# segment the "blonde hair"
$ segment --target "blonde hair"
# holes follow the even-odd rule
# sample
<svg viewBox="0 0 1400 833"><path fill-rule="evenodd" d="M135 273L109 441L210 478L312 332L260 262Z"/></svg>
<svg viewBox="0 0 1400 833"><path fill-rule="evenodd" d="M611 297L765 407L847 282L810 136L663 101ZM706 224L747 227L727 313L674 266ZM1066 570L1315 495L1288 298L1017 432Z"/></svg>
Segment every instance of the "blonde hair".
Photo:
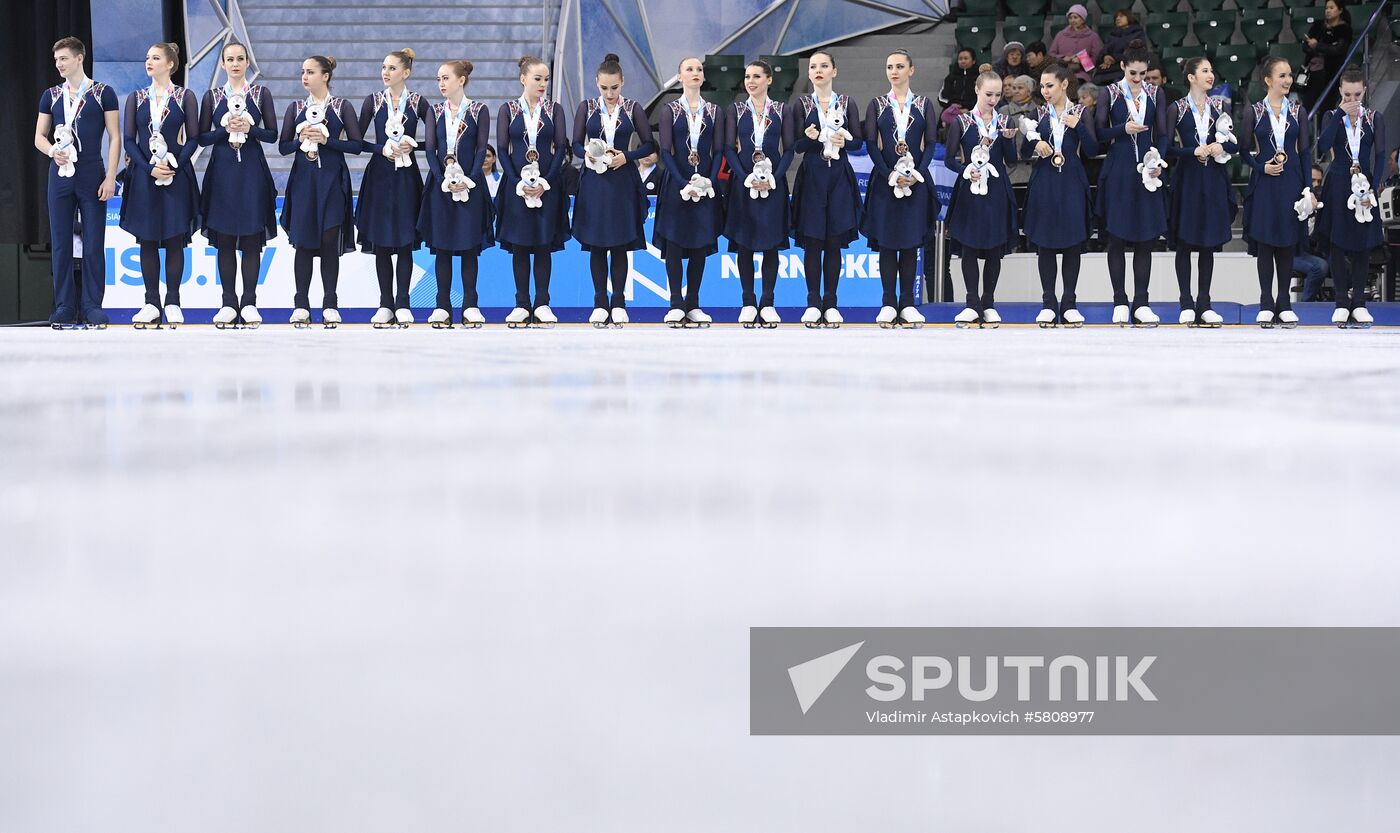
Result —
<svg viewBox="0 0 1400 833"><path fill-rule="evenodd" d="M392 51L387 53L401 62L406 69L411 69L417 53L410 47L405 47L400 50Z"/></svg>

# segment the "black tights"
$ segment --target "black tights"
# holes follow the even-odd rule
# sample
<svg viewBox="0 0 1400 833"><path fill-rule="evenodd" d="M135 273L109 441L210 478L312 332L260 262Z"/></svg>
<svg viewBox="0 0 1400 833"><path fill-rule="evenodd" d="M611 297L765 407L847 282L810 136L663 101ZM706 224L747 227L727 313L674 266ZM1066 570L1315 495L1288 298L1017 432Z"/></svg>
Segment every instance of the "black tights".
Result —
<svg viewBox="0 0 1400 833"><path fill-rule="evenodd" d="M437 289L436 308L450 312L452 308L451 299L454 254L440 251L435 257L435 270ZM463 310L478 306L477 282L479 261L477 253L460 254L463 294Z"/></svg>
<svg viewBox="0 0 1400 833"><path fill-rule="evenodd" d="M737 252L737 262L742 292L742 306L756 306L764 308L773 306L776 281L779 267L779 250L771 250L762 253L761 269L762 273L761 296L755 295L755 270L754 261L755 251L739 248Z"/></svg>
<svg viewBox="0 0 1400 833"><path fill-rule="evenodd" d="M615 247L610 249L595 249L590 252L590 266L594 289L594 308L615 309L625 308L625 290L628 271L628 249L624 247ZM611 267L611 306L608 294L609 260Z"/></svg>
<svg viewBox="0 0 1400 833"><path fill-rule="evenodd" d="M516 292L515 307L529 310L549 305L549 287L552 274L552 252L534 252L533 269L535 284L535 297L532 305L530 296L531 252L517 251L512 254L512 263Z"/></svg>
<svg viewBox="0 0 1400 833"><path fill-rule="evenodd" d="M165 249L166 297L166 304L180 306L180 288L185 269L185 242L179 237L157 242L139 241L139 256L145 291L145 303L160 308L160 250Z"/></svg>
<svg viewBox="0 0 1400 833"><path fill-rule="evenodd" d="M222 293L222 306L236 309L246 306L255 306L257 288L260 275L263 238L261 234L242 236L225 235L216 233L217 264ZM242 258L242 281L243 291L241 304L237 292L238 256L241 252Z"/></svg>
<svg viewBox="0 0 1400 833"><path fill-rule="evenodd" d="M412 258L412 247L407 245L400 247L375 247L376 268L380 292L379 306L383 308L396 309L406 309L410 307L410 286L414 264ZM397 265L393 260L397 256Z"/></svg>
<svg viewBox="0 0 1400 833"><path fill-rule="evenodd" d="M980 249L962 246L961 266L966 292L966 306L980 313L995 306L994 297L996 286L1000 275L1003 252L1002 248ZM985 261L981 277L981 294L979 295L978 259Z"/></svg>
<svg viewBox="0 0 1400 833"><path fill-rule="evenodd" d="M1191 254L1194 248L1182 243L1176 253L1175 264L1180 296L1180 305L1182 310L1193 310L1200 314L1211 308L1210 290L1213 274L1214 256L1212 251L1205 249L1197 249L1198 257L1199 289L1198 294L1193 302L1191 287Z"/></svg>
<svg viewBox="0 0 1400 833"><path fill-rule="evenodd" d="M1367 305L1365 295L1369 274L1370 253L1366 251L1345 251L1333 245L1330 256L1329 263L1335 291L1336 307L1342 309L1363 308Z"/></svg>
<svg viewBox="0 0 1400 833"><path fill-rule="evenodd" d="M1038 270L1042 288L1042 298L1043 308L1062 314L1066 311L1077 308L1076 290L1081 266L1081 247L1076 246L1064 249L1055 249L1039 248L1037 258ZM1062 257L1063 297L1057 302L1055 290L1057 271L1056 255Z"/></svg>
<svg viewBox="0 0 1400 833"><path fill-rule="evenodd" d="M1294 247L1274 247L1258 243L1256 259L1261 294L1260 301L1261 311L1271 311L1276 313L1291 310L1290 286L1292 278ZM1277 289L1275 293L1275 275L1277 275Z"/></svg>
<svg viewBox="0 0 1400 833"><path fill-rule="evenodd" d="M914 298L914 284L918 253L917 247L906 249L884 249L879 252L879 264L882 286L882 306L900 309L919 306L919 300Z"/></svg>
<svg viewBox="0 0 1400 833"><path fill-rule="evenodd" d="M703 279L706 257L704 249L685 249L675 246L667 246L665 260L670 296L670 308L688 311L698 309L701 284ZM682 274L684 270L685 288L682 292Z"/></svg>
<svg viewBox="0 0 1400 833"><path fill-rule="evenodd" d="M338 309L337 289L341 248L340 226L336 226L323 231L319 249L297 249L294 261L295 293L294 304L296 308L310 309L309 294L311 282L313 259L319 257L321 261L320 270L323 289L322 309Z"/></svg>
<svg viewBox="0 0 1400 833"><path fill-rule="evenodd" d="M1131 246L1133 253L1134 289L1132 305L1133 309L1148 305L1148 294L1152 262L1152 241L1139 241L1129 242L1115 236L1110 236L1107 248L1107 258L1115 306L1123 306L1129 303L1126 291L1126 249Z"/></svg>
<svg viewBox="0 0 1400 833"><path fill-rule="evenodd" d="M837 307L837 293L843 258L841 245L831 241L823 241L807 240L804 244L804 269L807 288L807 306L817 308L823 311Z"/></svg>

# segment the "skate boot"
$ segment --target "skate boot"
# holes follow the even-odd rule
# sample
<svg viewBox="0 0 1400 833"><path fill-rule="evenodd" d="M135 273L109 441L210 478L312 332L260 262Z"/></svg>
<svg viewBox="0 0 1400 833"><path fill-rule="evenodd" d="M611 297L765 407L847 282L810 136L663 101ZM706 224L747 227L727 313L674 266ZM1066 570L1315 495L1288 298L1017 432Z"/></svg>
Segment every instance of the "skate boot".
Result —
<svg viewBox="0 0 1400 833"><path fill-rule="evenodd" d="M481 328L485 322L485 319L479 308L471 307L463 310L461 321L464 327L471 328Z"/></svg>
<svg viewBox="0 0 1400 833"><path fill-rule="evenodd" d="M1374 319L1368 309L1364 307L1357 307L1351 311L1351 316L1354 328L1364 329L1368 329L1372 327Z"/></svg>
<svg viewBox="0 0 1400 833"><path fill-rule="evenodd" d="M606 309L599 307L593 310L590 316L589 321L594 327L599 329L606 328L609 323L609 315Z"/></svg>
<svg viewBox="0 0 1400 833"><path fill-rule="evenodd" d="M233 307L224 306L213 317L212 322L217 329L222 329L229 328L235 325L238 317L237 312Z"/></svg>
<svg viewBox="0 0 1400 833"><path fill-rule="evenodd" d="M330 308L325 308L323 311L323 328L328 329L335 329L343 321L338 309Z"/></svg>
<svg viewBox="0 0 1400 833"><path fill-rule="evenodd" d="M1001 322L999 314L993 307L987 307L982 314L982 319L985 326L993 329L997 328Z"/></svg>
<svg viewBox="0 0 1400 833"><path fill-rule="evenodd" d="M373 329L387 329L394 326L394 314L392 310L386 307L380 307L371 318L371 322Z"/></svg>
<svg viewBox="0 0 1400 833"><path fill-rule="evenodd" d="M159 329L161 324L161 314L159 309L155 306L151 304L145 304L138 312L134 314L131 320L133 326L138 329L154 328Z"/></svg>
<svg viewBox="0 0 1400 833"><path fill-rule="evenodd" d="M1277 317L1281 326L1286 329L1292 329L1298 327L1299 319L1296 313L1290 309L1279 312Z"/></svg>
<svg viewBox="0 0 1400 833"><path fill-rule="evenodd" d="M294 309L289 319L291 324L298 329L309 328L311 325L311 315L308 309L298 307Z"/></svg>
<svg viewBox="0 0 1400 833"><path fill-rule="evenodd" d="M1217 328L1221 327L1223 323L1223 319L1218 313L1211 309L1207 309L1200 314L1199 326L1207 328Z"/></svg>
<svg viewBox="0 0 1400 833"><path fill-rule="evenodd" d="M407 328L415 323L415 318L410 308L401 308L396 310L394 315L396 324L400 328Z"/></svg>
<svg viewBox="0 0 1400 833"><path fill-rule="evenodd" d="M451 315L450 311L440 308L435 308L429 317L428 322L433 329L452 329Z"/></svg>
<svg viewBox="0 0 1400 833"><path fill-rule="evenodd" d="M1148 306L1144 305L1136 310L1133 315L1134 322L1132 326L1142 328L1156 328L1160 323L1160 318Z"/></svg>
<svg viewBox="0 0 1400 833"><path fill-rule="evenodd" d="M804 312L801 318L801 322L806 327L810 329L820 326L822 315L820 310L815 307L808 307Z"/></svg>
<svg viewBox="0 0 1400 833"><path fill-rule="evenodd" d="M773 306L766 306L761 309L759 313L760 322L762 327L770 329L775 328L781 323L781 319Z"/></svg>
<svg viewBox="0 0 1400 833"><path fill-rule="evenodd" d="M1113 310L1112 317L1112 323L1122 326L1127 326L1130 322L1130 311L1128 305L1116 305Z"/></svg>
<svg viewBox="0 0 1400 833"><path fill-rule="evenodd" d="M538 327L548 329L552 329L557 323L558 319L548 305L543 305L536 308L534 312L533 319L534 324Z"/></svg>
<svg viewBox="0 0 1400 833"><path fill-rule="evenodd" d="M1063 311L1063 318L1066 325L1075 328L1083 328L1085 321L1083 315L1075 308Z"/></svg>
<svg viewBox="0 0 1400 833"><path fill-rule="evenodd" d="M697 308L687 312L685 318L685 326L695 328L710 328L713 319L701 309Z"/></svg>
<svg viewBox="0 0 1400 833"><path fill-rule="evenodd" d="M829 328L838 328L845 322L837 308L833 307L825 311L823 318L824 325Z"/></svg>
<svg viewBox="0 0 1400 833"><path fill-rule="evenodd" d="M108 316L105 311L99 308L94 308L86 311L83 316L88 328L97 329L106 329L110 321Z"/></svg>
<svg viewBox="0 0 1400 833"><path fill-rule="evenodd" d="M1343 329L1347 328L1349 321L1351 317L1349 312L1346 308L1338 307L1333 312L1331 320L1333 324Z"/></svg>
<svg viewBox="0 0 1400 833"><path fill-rule="evenodd" d="M614 328L621 328L626 324L630 323L630 316L625 308L614 308L611 312L611 323Z"/></svg>
<svg viewBox="0 0 1400 833"><path fill-rule="evenodd" d="M527 326L530 319L530 315L529 311L521 307L515 307L507 316L505 320L508 327L512 329L523 328Z"/></svg>
<svg viewBox="0 0 1400 833"><path fill-rule="evenodd" d="M73 308L56 308L50 316L48 322L51 328L57 330L64 330L75 329L79 327Z"/></svg>
<svg viewBox="0 0 1400 833"><path fill-rule="evenodd" d="M925 325L925 318L917 308L913 306L907 306L902 309L899 319L899 323L905 328L920 329Z"/></svg>
<svg viewBox="0 0 1400 833"><path fill-rule="evenodd" d="M955 326L959 329L966 329L971 327L979 322L979 316L976 310L969 307L958 313L954 320Z"/></svg>
<svg viewBox="0 0 1400 833"><path fill-rule="evenodd" d="M183 314L181 308L177 305L167 305L164 310L165 318L167 324L172 329L184 324Z"/></svg>
<svg viewBox="0 0 1400 833"><path fill-rule="evenodd" d="M738 317L738 322L746 329L752 329L757 326L758 312L757 307L747 305L742 307Z"/></svg>
<svg viewBox="0 0 1400 833"><path fill-rule="evenodd" d="M250 329L255 329L259 327L263 321L259 311L255 305L249 304L242 308L240 314L245 326Z"/></svg>
<svg viewBox="0 0 1400 833"><path fill-rule="evenodd" d="M878 326L884 329L890 329L896 327L898 316L896 310L893 306L885 305L879 311L875 319Z"/></svg>
<svg viewBox="0 0 1400 833"><path fill-rule="evenodd" d="M668 311L663 320L668 326L674 329L683 327L685 322L685 313L682 309L673 308Z"/></svg>
<svg viewBox="0 0 1400 833"><path fill-rule="evenodd" d="M1195 311L1192 309L1182 309L1179 316L1178 324L1190 327L1195 327L1197 323Z"/></svg>
<svg viewBox="0 0 1400 833"><path fill-rule="evenodd" d="M1274 313L1270 311L1261 309L1256 318L1256 323L1263 328L1268 329L1273 328L1275 324Z"/></svg>
<svg viewBox="0 0 1400 833"><path fill-rule="evenodd" d="M1054 311L1048 308L1043 308L1037 316L1036 321L1040 328L1051 328L1056 327L1057 317Z"/></svg>

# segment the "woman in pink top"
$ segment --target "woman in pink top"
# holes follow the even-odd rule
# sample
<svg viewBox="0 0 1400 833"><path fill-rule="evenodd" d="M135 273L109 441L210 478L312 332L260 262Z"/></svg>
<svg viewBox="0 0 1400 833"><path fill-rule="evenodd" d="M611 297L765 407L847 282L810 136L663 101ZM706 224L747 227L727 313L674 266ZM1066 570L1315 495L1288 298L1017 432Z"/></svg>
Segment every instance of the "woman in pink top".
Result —
<svg viewBox="0 0 1400 833"><path fill-rule="evenodd" d="M1069 26L1057 33L1050 46L1050 53L1053 58L1064 61L1082 82L1088 80L1089 73L1077 57L1081 51L1087 52L1092 66L1097 65L1104 49L1103 44L1098 34L1087 25L1088 10L1081 4L1074 4L1067 13Z"/></svg>

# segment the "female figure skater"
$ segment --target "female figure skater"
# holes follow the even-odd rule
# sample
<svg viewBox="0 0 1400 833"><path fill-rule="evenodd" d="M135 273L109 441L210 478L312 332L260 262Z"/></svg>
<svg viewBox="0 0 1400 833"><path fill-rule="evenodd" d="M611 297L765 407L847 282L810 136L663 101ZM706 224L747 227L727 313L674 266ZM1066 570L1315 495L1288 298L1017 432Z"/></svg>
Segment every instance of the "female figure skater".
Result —
<svg viewBox="0 0 1400 833"><path fill-rule="evenodd" d="M285 192L281 222L294 249L295 300L291 323L300 329L311 325L309 297L313 260L319 257L323 291L323 327L334 328L341 322L337 294L340 255L355 249L350 172L343 156L362 152L362 136L351 106L345 99L331 95L330 85L336 63L333 57L313 56L302 62L301 81L309 97L286 108L278 149L284 155L295 155Z"/></svg>
<svg viewBox="0 0 1400 833"><path fill-rule="evenodd" d="M909 85L916 68L908 52L899 48L886 57L886 74L891 86L890 93L870 101L862 131L873 166L866 197L863 230L871 248L879 253L883 298L876 322L885 329L900 325L918 327L926 320L918 309L920 299L914 297L914 280L919 249L932 240L938 208L930 167L936 146L937 112L926 97L914 94Z"/></svg>
<svg viewBox="0 0 1400 833"><path fill-rule="evenodd" d="M505 173L498 196L497 238L504 249L512 254L516 294L515 307L505 320L511 329L533 324L552 328L558 321L549 306L549 286L552 270L552 253L561 250L569 236L568 205L562 170L571 153L563 108L546 97L551 70L541 59L526 55L518 61L522 91L520 98L502 105L498 113L497 144ZM530 295L531 257L536 288L533 302Z"/></svg>
<svg viewBox="0 0 1400 833"><path fill-rule="evenodd" d="M1170 137L1167 122L1168 111L1162 91L1145 81L1149 60L1147 53L1137 48L1125 51L1122 62L1124 79L1107 87L1107 97L1096 106L1096 133L1101 143L1111 143L1100 174L1097 207L1098 217L1108 235L1108 264L1114 295L1113 324L1140 326L1155 327L1161 321L1148 305L1153 243L1167 232L1165 181L1161 178L1161 167L1150 165L1154 156L1163 157ZM1133 248L1134 290L1131 310L1126 292L1126 248Z"/></svg>
<svg viewBox="0 0 1400 833"><path fill-rule="evenodd" d="M1176 251L1175 263L1181 304L1179 323L1190 326L1220 327L1223 318L1211 308L1210 293L1214 254L1232 239L1232 224L1237 208L1235 193L1229 181L1228 163L1230 154L1238 153L1238 141L1217 142L1217 125L1221 116L1229 113L1229 107L1225 100L1207 96L1216 83L1213 68L1208 58L1194 57L1185 62L1184 69L1189 88L1187 95L1168 108L1174 124L1177 143L1168 146L1168 154L1176 168L1173 173L1169 204L1169 232ZM1191 254L1198 253L1199 291L1193 301L1191 290Z"/></svg>
<svg viewBox="0 0 1400 833"><path fill-rule="evenodd" d="M864 141L856 104L848 96L834 93L833 84L838 72L833 56L820 50L809 57L809 79L814 87L812 95L801 98L801 113L794 108L793 116L802 118L794 151L804 154L792 192L793 239L804 251L804 270L807 287L807 308L803 316L804 323L838 326L844 321L838 309L838 287L843 261L842 250L860 234L860 203L858 186L846 149Z"/></svg>
<svg viewBox="0 0 1400 833"><path fill-rule="evenodd" d="M736 251L743 298L738 322L747 328L777 326L781 321L773 303L781 249L786 247L790 218L786 175L793 158L796 120L790 108L767 97L773 78L771 65L758 59L745 66L744 83L749 99L734 104L725 121L724 147L731 174L725 234L731 251ZM762 253L761 297L755 294L755 253Z"/></svg>
<svg viewBox="0 0 1400 833"><path fill-rule="evenodd" d="M463 294L461 323L468 328L478 328L486 321L478 307L478 261L481 250L491 244L492 201L484 169L489 139L489 111L484 104L467 99L464 92L474 66L469 61L457 60L442 64L437 73L438 90L445 100L429 109L425 123L425 154L430 169L416 228L435 256L436 306L428 321L435 328L451 328L451 293L454 257L460 260ZM446 170L454 164L460 167L463 180L444 186Z"/></svg>
<svg viewBox="0 0 1400 833"><path fill-rule="evenodd" d="M1360 70L1349 69L1340 76L1341 106L1324 116L1320 144L1322 152L1332 151L1333 161L1324 177L1316 238L1330 256L1330 269L1335 287L1336 305L1331 321L1339 326L1369 327L1374 321L1366 305L1365 292L1371 251L1383 243L1383 234L1375 195L1386 170L1385 162L1386 150L1384 123L1377 112L1365 107L1366 81ZM1369 221L1358 221L1356 209L1349 205L1354 183L1372 193L1357 200L1371 209ZM1355 179L1360 174L1364 182Z"/></svg>
<svg viewBox="0 0 1400 833"><path fill-rule="evenodd" d="M580 103L574 121L573 152L587 161L581 176L575 206L573 231L583 250L589 252L594 291L594 309L589 320L595 327L622 326L630 321L625 306L625 286L629 267L628 252L646 248L643 226L650 206L634 161L649 155L654 147L649 123L640 105L622 96L623 76L618 56L609 52L598 66L595 77L600 96ZM601 143L602 155L591 154L589 145ZM633 134L639 139L638 148L630 149ZM611 300L608 294L609 267L611 267Z"/></svg>
<svg viewBox="0 0 1400 833"><path fill-rule="evenodd" d="M223 304L212 320L217 328L244 326L255 329L263 321L255 303L264 245L277 234L276 188L261 144L277 142L277 120L270 91L262 85L250 85L245 78L250 59L243 44L231 41L222 48L221 63L227 75L226 83L205 93L201 107L199 145L212 148L201 193L205 237L215 246ZM239 253L242 257L242 297L238 292ZM230 111L230 102L240 102L237 112Z"/></svg>
<svg viewBox="0 0 1400 833"><path fill-rule="evenodd" d="M1279 323L1288 329L1297 326L1298 318L1291 308L1290 286L1294 254L1307 244L1306 218L1317 209L1317 201L1308 188L1311 171L1311 143L1306 119L1302 117L1301 105L1286 99L1292 84L1292 69L1287 59L1268 55L1260 65L1267 93L1266 98L1246 111L1241 136L1245 158L1252 170L1244 202L1243 223L1244 237L1256 261L1261 291L1260 310L1255 321L1267 329Z"/></svg>
<svg viewBox="0 0 1400 833"><path fill-rule="evenodd" d="M1083 107L1068 98L1072 74L1064 65L1047 66L1040 76L1040 90L1047 103L1039 109L1037 120L1021 151L1024 159L1035 159L1029 181L1024 226L1028 240L1037 253L1043 308L1036 320L1041 327L1053 327L1060 323L1073 327L1082 327L1085 317L1077 310L1076 291L1082 256L1091 231L1090 187L1084 161L1099 152L1091 118ZM1063 275L1063 295L1056 299L1057 264Z"/></svg>
<svg viewBox="0 0 1400 833"><path fill-rule="evenodd" d="M689 56L681 61L678 71L684 94L660 113L660 161L665 172L657 203L653 241L665 258L671 305L663 321L672 327L708 327L713 319L700 308L700 290L707 256L717 251L717 239L720 232L720 206L715 187L723 156L720 108L701 97L700 90L705 78L701 59Z"/></svg>
<svg viewBox="0 0 1400 833"><path fill-rule="evenodd" d="M975 324L996 328L1001 320L995 308L994 295L1003 257L1016 242L1016 202L1009 182L1008 164L1013 164L1017 154L1014 140L1019 128L996 111L1002 88L1002 80L994 71L981 73L976 82L977 104L971 113L962 113L948 128L944 165L958 176L947 213L949 234L961 247L962 270L967 296L967 307L954 318L959 329ZM979 291L979 259L984 263Z"/></svg>
<svg viewBox="0 0 1400 833"><path fill-rule="evenodd" d="M199 193L191 159L198 146L199 109L193 92L171 82L171 74L179 67L179 49L174 43L159 43L149 48L144 65L152 84L130 94L126 102L123 133L129 162L127 183L120 211L120 225L138 240L146 303L131 319L135 327L159 326L161 319L160 276L160 251L164 249L166 281L165 320L172 328L184 323L180 302L180 288L185 270L185 250L199 224Z"/></svg>

